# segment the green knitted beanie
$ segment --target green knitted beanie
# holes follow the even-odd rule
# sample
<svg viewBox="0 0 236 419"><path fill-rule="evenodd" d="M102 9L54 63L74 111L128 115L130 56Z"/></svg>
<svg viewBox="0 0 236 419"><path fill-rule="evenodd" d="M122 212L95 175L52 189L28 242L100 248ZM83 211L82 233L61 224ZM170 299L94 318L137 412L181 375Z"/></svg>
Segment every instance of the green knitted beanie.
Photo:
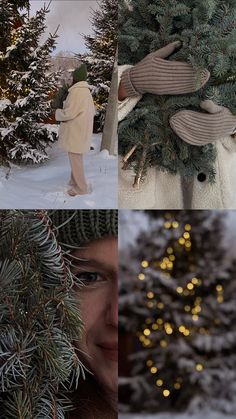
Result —
<svg viewBox="0 0 236 419"><path fill-rule="evenodd" d="M76 68L73 73L73 82L87 81L87 68L85 64L81 64L80 67Z"/></svg>
<svg viewBox="0 0 236 419"><path fill-rule="evenodd" d="M57 238L61 245L77 247L89 242L103 237L116 236L118 235L118 210L56 210L48 213L53 223L53 227L57 230Z"/></svg>

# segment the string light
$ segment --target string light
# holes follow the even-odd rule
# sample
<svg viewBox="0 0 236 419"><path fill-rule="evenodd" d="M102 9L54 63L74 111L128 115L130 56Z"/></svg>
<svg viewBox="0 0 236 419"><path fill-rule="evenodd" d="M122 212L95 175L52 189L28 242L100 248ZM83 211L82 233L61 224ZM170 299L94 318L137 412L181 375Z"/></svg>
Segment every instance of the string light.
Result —
<svg viewBox="0 0 236 419"><path fill-rule="evenodd" d="M144 347L153 347L154 337L160 334L159 343L160 347L164 349L169 345L169 339L167 335L165 340L162 334L171 335L177 330L185 338L196 332L203 334L209 334L208 330L202 327L199 329L197 325L193 325L187 327L183 325L178 326L165 321L165 317L161 314L157 319L149 318L145 320L145 325L139 339ZM183 251L187 252L191 252L192 247L191 234L192 227L188 222L184 226L184 231L180 232L174 244L168 246L163 256L160 260L152 261L151 266L160 271L163 277L173 281L174 278L170 272L174 269L174 265L176 258L176 253ZM201 297L195 297L198 287L202 284L202 280L196 277L197 267L190 262L189 269L193 276L184 287L180 285L176 286L175 291L182 297L190 297L192 301L184 304L184 312L190 315L189 320L195 322L199 320L199 314L202 310L201 304L202 300ZM163 301L156 301L156 291L146 291L146 306L151 309L156 309L163 310L171 300L167 299ZM178 221L173 219L173 215L166 212L164 226L166 230L177 229L181 226ZM152 359L147 359L146 365L152 375L159 374L158 369ZM183 379L175 377L171 388L177 390L181 390ZM223 301L223 288L221 284L217 284L216 289L218 303ZM150 266L150 262L144 258L140 263L143 270ZM168 397L172 394L169 389L164 387L161 391L164 397ZM156 387L163 387L164 384L163 379L159 378L155 381ZM196 371L201 372L204 368L203 364L197 363L195 366ZM146 278L144 272L138 273L138 279L143 282Z"/></svg>
<svg viewBox="0 0 236 419"><path fill-rule="evenodd" d="M167 341L163 339L160 341L160 345L162 348L166 348L168 345Z"/></svg>
<svg viewBox="0 0 236 419"><path fill-rule="evenodd" d="M149 262L147 260L143 260L141 263L141 265L143 268L147 268L149 266Z"/></svg>
<svg viewBox="0 0 236 419"><path fill-rule="evenodd" d="M170 395L170 391L168 389L164 389L166 390L163 390L163 393L164 397L169 397Z"/></svg>
<svg viewBox="0 0 236 419"><path fill-rule="evenodd" d="M198 363L198 365L197 363L195 367L196 371L201 372L204 368L202 364Z"/></svg>
<svg viewBox="0 0 236 419"><path fill-rule="evenodd" d="M158 379L157 381L156 379L156 385L159 387L163 386L163 380L162 379Z"/></svg>
<svg viewBox="0 0 236 419"><path fill-rule="evenodd" d="M151 333L150 329L145 329L143 332L143 333L145 336L149 336Z"/></svg>

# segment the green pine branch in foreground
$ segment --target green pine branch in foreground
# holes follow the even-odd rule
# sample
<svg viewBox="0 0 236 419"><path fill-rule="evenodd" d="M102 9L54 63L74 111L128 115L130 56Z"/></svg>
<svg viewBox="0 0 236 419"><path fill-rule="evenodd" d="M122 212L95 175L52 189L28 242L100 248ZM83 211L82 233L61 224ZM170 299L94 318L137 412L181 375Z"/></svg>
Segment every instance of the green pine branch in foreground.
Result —
<svg viewBox="0 0 236 419"><path fill-rule="evenodd" d="M72 292L73 278L68 268L51 226L51 222L46 212L22 211L0 211L0 413L0 417L5 419L16 418L28 419L57 418L64 419L64 414L70 407L70 403L66 395L73 383L78 384L79 375L85 376L83 367L74 348L73 342L81 337L82 324L77 304Z"/></svg>

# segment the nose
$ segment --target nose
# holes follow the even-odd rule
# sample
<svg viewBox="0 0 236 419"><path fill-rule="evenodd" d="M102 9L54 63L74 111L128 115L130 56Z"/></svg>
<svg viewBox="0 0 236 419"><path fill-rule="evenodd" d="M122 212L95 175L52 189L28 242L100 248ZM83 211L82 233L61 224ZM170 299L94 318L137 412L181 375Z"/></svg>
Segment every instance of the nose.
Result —
<svg viewBox="0 0 236 419"><path fill-rule="evenodd" d="M118 288L117 279L116 281L112 281L110 291L108 297L106 315L106 324L112 326L116 328L118 328Z"/></svg>

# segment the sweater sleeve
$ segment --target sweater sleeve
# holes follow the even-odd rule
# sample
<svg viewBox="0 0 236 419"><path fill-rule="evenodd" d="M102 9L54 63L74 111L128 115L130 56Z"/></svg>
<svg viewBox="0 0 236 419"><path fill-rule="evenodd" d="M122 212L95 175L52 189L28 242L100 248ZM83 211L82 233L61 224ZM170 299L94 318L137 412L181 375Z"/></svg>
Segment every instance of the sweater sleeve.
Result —
<svg viewBox="0 0 236 419"><path fill-rule="evenodd" d="M118 101L118 119L119 123L121 121L131 112L142 97L142 95L138 95L136 96L128 97L124 100L122 101ZM129 65L122 65L124 66L119 66L118 71L118 86L119 86L121 79L122 73L129 68L133 67Z"/></svg>
<svg viewBox="0 0 236 419"><path fill-rule="evenodd" d="M73 120L79 114L81 109L81 104L79 100L78 102L78 96L77 89L73 89L69 94L65 102L64 101L64 105L63 109L57 109L56 112L55 117L57 121L64 122L71 120Z"/></svg>

